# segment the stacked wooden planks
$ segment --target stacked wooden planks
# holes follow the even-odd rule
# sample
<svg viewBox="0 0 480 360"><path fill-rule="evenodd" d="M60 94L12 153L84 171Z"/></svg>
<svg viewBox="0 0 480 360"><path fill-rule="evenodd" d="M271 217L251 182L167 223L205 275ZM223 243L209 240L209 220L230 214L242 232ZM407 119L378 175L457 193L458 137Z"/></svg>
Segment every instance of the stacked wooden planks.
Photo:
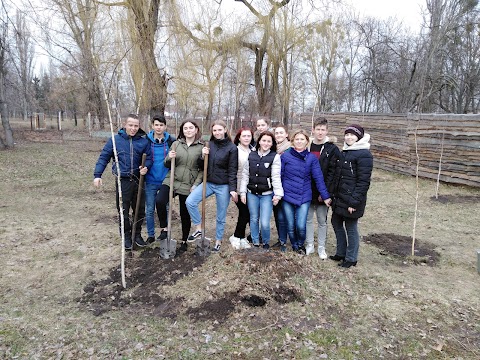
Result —
<svg viewBox="0 0 480 360"><path fill-rule="evenodd" d="M437 179L440 166L440 181L480 187L480 115L432 114L389 114L367 113L328 113L314 116L325 116L329 122L329 134L337 137L339 147L343 147L343 131L348 124L358 124L364 127L366 132L371 136L371 150L375 160L375 167L405 174L415 175L417 166L417 151L419 162L419 176L428 178ZM305 113L300 115L296 127L300 126L307 130L311 129L312 123L312 114Z"/></svg>

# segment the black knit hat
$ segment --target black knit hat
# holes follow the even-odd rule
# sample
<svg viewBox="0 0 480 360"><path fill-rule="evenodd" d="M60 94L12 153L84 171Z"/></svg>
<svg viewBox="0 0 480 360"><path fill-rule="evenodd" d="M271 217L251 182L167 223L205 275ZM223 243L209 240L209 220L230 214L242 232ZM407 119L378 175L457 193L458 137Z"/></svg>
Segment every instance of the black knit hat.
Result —
<svg viewBox="0 0 480 360"><path fill-rule="evenodd" d="M353 134L357 136L358 140L362 139L364 135L364 130L361 126L356 124L352 124L346 128L344 133L346 134L349 133Z"/></svg>

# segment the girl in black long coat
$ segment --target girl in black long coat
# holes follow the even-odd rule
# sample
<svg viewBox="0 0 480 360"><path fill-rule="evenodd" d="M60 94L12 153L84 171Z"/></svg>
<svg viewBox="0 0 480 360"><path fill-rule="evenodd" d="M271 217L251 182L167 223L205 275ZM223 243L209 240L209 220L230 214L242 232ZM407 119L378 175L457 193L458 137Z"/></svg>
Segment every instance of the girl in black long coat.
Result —
<svg viewBox="0 0 480 360"><path fill-rule="evenodd" d="M356 266L360 239L358 229L358 219L363 216L367 199L367 192L369 188L373 166L373 158L370 152L370 135L364 132L364 129L358 125L351 125L345 129L345 140L342 152L337 164L334 180L334 190L332 208L333 209L331 222L336 236L337 243L336 254L329 258L336 261L341 261L340 266L347 268L352 266Z"/></svg>

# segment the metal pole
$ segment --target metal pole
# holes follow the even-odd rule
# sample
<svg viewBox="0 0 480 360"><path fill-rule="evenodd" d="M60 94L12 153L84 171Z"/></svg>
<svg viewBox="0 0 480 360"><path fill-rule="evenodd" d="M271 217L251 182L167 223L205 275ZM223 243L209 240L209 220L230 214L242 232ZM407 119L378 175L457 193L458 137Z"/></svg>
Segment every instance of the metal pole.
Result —
<svg viewBox="0 0 480 360"><path fill-rule="evenodd" d="M480 250L477 250L477 271L480 275Z"/></svg>

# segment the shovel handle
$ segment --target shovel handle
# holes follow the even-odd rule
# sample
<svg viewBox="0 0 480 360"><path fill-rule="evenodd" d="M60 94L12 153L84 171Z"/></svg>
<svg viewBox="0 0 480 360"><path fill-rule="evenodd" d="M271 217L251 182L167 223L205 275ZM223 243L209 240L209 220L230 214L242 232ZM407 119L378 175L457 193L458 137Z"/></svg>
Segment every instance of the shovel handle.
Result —
<svg viewBox="0 0 480 360"><path fill-rule="evenodd" d="M136 224L138 220L138 214L140 206L142 191L144 179L144 175L140 174L139 183L137 193L137 197L135 209L134 220L132 226L132 246L133 246L136 234ZM142 158L141 167L144 167L145 165L146 158L146 154L144 153L143 152Z"/></svg>
<svg viewBox="0 0 480 360"><path fill-rule="evenodd" d="M171 231L172 213L172 206L174 190L174 186L175 166L175 162L176 158L175 157L171 159L170 175L169 192L169 207L167 225L167 240L168 248L170 248ZM177 143L175 142L172 146L171 150L176 152Z"/></svg>
<svg viewBox="0 0 480 360"><path fill-rule="evenodd" d="M202 244L205 238L205 218L206 213L205 209L206 191L207 174L208 166L208 154L206 154L204 158L203 170L202 195L202 225L201 223L202 231ZM209 148L209 143L207 140L205 143L205 147Z"/></svg>

